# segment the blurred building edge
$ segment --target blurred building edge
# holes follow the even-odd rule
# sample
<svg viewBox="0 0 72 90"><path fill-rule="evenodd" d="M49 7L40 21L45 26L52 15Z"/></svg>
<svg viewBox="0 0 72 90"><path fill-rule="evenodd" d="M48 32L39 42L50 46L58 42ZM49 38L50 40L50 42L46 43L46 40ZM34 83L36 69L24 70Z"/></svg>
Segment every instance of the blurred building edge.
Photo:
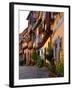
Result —
<svg viewBox="0 0 72 90"><path fill-rule="evenodd" d="M63 59L64 55L63 52L64 54L64 13L62 12L51 12L35 11L31 11L28 16L27 18L28 22L28 26L23 32L19 34L19 58L20 62L21 60L25 62L26 65L28 65L32 63L34 63L34 61L32 59L32 54L35 49L36 49L37 52L38 50L38 54L41 58L42 59L46 62L45 58L45 54L48 53L49 44L50 42L50 44L53 49L53 56L54 60L59 60Z"/></svg>

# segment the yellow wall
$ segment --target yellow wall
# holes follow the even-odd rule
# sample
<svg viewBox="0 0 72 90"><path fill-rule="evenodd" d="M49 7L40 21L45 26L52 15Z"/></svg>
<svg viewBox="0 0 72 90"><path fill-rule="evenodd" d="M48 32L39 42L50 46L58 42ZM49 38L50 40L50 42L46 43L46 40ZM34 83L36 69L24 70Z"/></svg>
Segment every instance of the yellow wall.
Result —
<svg viewBox="0 0 72 90"><path fill-rule="evenodd" d="M43 48L48 48L48 43L50 40L50 38L48 38L48 39L44 45Z"/></svg>
<svg viewBox="0 0 72 90"><path fill-rule="evenodd" d="M52 38L52 42L54 42L54 41L58 36L62 38L62 48L64 48L64 23L62 23L62 24L55 33L53 37Z"/></svg>

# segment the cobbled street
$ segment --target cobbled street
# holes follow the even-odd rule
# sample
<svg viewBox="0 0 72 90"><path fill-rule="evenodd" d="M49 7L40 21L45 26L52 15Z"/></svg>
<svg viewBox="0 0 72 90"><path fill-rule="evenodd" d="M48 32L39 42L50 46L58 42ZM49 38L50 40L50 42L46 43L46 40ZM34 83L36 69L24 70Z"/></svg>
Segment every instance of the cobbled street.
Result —
<svg viewBox="0 0 72 90"><path fill-rule="evenodd" d="M20 66L19 69L19 79L25 79L38 78L48 78L48 69L45 67L39 68L36 66Z"/></svg>

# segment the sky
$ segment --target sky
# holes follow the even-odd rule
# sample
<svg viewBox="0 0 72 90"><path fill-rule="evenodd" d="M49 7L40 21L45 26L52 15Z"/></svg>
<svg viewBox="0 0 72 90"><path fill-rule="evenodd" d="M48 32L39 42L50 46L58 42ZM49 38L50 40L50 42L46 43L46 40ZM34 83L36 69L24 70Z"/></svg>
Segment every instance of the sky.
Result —
<svg viewBox="0 0 72 90"><path fill-rule="evenodd" d="M28 27L28 20L26 20L27 17L30 11L20 11L19 14L19 33L23 32L24 29Z"/></svg>

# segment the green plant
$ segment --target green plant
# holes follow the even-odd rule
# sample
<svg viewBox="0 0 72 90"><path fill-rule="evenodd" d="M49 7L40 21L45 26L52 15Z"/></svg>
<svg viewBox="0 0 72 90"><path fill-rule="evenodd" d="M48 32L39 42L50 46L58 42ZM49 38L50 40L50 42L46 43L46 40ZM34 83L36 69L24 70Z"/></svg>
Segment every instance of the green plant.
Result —
<svg viewBox="0 0 72 90"><path fill-rule="evenodd" d="M48 70L53 73L56 73L56 67L54 61L52 59L52 61L48 63Z"/></svg>
<svg viewBox="0 0 72 90"><path fill-rule="evenodd" d="M25 64L24 60L20 60L22 61L19 61L19 65L22 66Z"/></svg>
<svg viewBox="0 0 72 90"><path fill-rule="evenodd" d="M49 62L50 60L50 63L53 58L53 47L52 49L51 44L52 43L48 42L48 48L47 53L48 51L47 55L45 52L45 57Z"/></svg>
<svg viewBox="0 0 72 90"><path fill-rule="evenodd" d="M50 61L50 63L53 58L53 51L51 47L49 50L48 48L48 54L45 54L45 58L49 61Z"/></svg>
<svg viewBox="0 0 72 90"><path fill-rule="evenodd" d="M35 61L36 62L36 66L40 67L39 68L43 66L43 60L41 60L41 59L37 52L35 50L32 54L32 58L34 62Z"/></svg>
<svg viewBox="0 0 72 90"><path fill-rule="evenodd" d="M43 67L44 61L45 60L42 60L39 56L36 64L39 68Z"/></svg>
<svg viewBox="0 0 72 90"><path fill-rule="evenodd" d="M56 64L56 72L58 76L64 76L64 63L60 61L57 61Z"/></svg>
<svg viewBox="0 0 72 90"><path fill-rule="evenodd" d="M38 56L37 52L35 50L32 54L32 59L36 62L37 62Z"/></svg>
<svg viewBox="0 0 72 90"><path fill-rule="evenodd" d="M52 67L50 61L48 64L48 70L51 71L52 71Z"/></svg>

